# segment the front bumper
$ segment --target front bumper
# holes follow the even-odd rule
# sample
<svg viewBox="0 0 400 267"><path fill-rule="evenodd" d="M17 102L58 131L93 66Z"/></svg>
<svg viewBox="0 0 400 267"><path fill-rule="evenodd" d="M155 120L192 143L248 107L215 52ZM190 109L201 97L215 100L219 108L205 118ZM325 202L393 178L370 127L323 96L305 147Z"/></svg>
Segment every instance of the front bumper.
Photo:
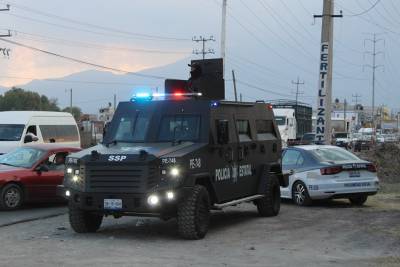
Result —
<svg viewBox="0 0 400 267"><path fill-rule="evenodd" d="M373 180L362 180L358 181L338 182L333 183L313 182L309 182L307 185L308 193L312 199L318 199L341 198L345 198L356 195L364 194L368 195L372 195L376 194L379 190L379 182L377 178Z"/></svg>
<svg viewBox="0 0 400 267"><path fill-rule="evenodd" d="M58 186L57 189L57 194L64 196L69 200L69 205L71 205L82 210L97 212L105 214L133 215L146 216L159 216L163 214L167 214L175 211L177 203L181 198L185 197L189 189L190 188L182 188L173 190L174 194L174 198L169 200L165 195L166 191L162 191L157 193L150 192L141 194L131 193L94 193L82 192L62 186ZM122 200L122 209L104 209L104 199L117 199ZM148 202L148 197L153 194L156 194L160 199L159 203L152 207ZM67 198L67 190L69 195Z"/></svg>

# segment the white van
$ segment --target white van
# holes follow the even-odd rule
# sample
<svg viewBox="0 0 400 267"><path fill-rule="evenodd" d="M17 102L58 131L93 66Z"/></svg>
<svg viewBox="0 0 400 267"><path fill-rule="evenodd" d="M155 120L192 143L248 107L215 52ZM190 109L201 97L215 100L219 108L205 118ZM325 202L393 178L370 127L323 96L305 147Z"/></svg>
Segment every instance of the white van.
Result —
<svg viewBox="0 0 400 267"><path fill-rule="evenodd" d="M70 113L60 112L30 111L5 111L0 113L0 154L6 153L18 147L28 143L55 143L62 144L66 146L77 147L81 147L79 131L75 119Z"/></svg>

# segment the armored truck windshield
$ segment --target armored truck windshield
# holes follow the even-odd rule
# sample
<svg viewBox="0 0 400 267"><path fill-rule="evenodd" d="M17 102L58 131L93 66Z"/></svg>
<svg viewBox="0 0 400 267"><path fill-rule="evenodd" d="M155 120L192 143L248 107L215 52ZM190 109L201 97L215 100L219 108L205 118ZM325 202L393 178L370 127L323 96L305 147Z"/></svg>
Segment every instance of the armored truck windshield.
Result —
<svg viewBox="0 0 400 267"><path fill-rule="evenodd" d="M136 102L124 102L120 104L105 136L105 143L117 142L126 143L136 143L179 142L184 142L188 141L195 142L208 142L208 121L210 106L210 101L158 101Z"/></svg>

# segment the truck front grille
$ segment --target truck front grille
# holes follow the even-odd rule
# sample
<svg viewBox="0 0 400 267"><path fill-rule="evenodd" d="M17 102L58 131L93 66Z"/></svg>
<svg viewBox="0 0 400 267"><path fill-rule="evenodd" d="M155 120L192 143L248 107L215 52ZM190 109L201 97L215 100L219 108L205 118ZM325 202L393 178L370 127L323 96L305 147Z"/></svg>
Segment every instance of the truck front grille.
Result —
<svg viewBox="0 0 400 267"><path fill-rule="evenodd" d="M157 167L146 165L125 164L127 165L117 164L119 165L103 165L87 166L86 171L86 178L87 191L91 192L126 193L144 193L150 188L157 184Z"/></svg>

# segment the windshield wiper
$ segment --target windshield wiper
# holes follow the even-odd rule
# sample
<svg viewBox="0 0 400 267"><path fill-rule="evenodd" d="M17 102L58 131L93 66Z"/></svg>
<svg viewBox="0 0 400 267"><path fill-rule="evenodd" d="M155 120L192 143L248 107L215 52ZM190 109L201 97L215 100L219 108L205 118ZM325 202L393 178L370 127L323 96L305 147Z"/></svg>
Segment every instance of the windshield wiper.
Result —
<svg viewBox="0 0 400 267"><path fill-rule="evenodd" d="M114 139L110 141L105 144L106 147L110 147L108 146L112 144L116 145L118 145L116 144L120 141L116 139Z"/></svg>

